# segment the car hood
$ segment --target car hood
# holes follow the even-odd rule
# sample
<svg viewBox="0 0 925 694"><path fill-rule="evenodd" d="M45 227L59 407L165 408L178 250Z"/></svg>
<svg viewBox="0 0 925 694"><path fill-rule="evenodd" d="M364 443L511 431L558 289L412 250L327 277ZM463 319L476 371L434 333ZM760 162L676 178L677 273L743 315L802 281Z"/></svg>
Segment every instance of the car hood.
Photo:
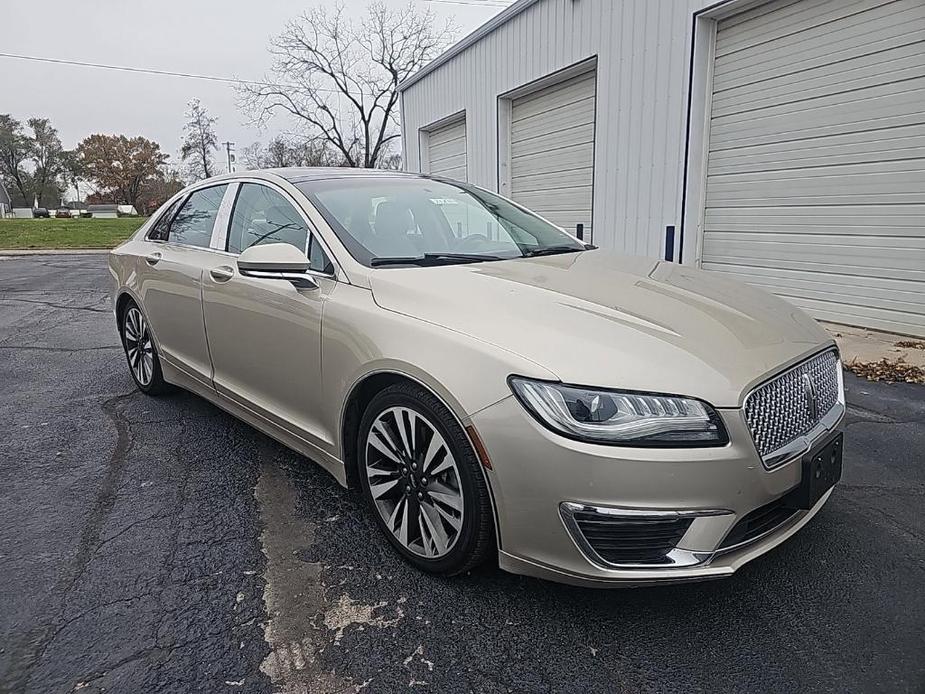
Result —
<svg viewBox="0 0 925 694"><path fill-rule="evenodd" d="M470 335L531 360L567 383L678 394L702 398L718 407L739 407L747 390L771 372L832 342L823 329L800 309L768 293L723 276L672 263L595 251L502 261L423 268L385 268L372 272L370 283L376 303L381 307Z"/></svg>

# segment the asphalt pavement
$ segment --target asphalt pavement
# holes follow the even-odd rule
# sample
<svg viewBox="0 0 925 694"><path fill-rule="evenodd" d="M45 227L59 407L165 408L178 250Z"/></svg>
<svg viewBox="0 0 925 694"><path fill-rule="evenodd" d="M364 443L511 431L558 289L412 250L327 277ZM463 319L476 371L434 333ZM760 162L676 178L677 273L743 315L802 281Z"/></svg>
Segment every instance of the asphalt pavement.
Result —
<svg viewBox="0 0 925 694"><path fill-rule="evenodd" d="M844 477L823 511L790 541L743 568L731 579L697 584L601 591L573 588L505 574L490 565L455 580L424 576L403 563L380 536L356 494L342 489L318 467L190 393L151 399L134 390L118 341L108 297L110 280L104 255L0 257L0 692L393 692L411 688L439 692L646 692L736 691L924 692L925 677L925 387L867 383L847 376L849 408Z"/></svg>

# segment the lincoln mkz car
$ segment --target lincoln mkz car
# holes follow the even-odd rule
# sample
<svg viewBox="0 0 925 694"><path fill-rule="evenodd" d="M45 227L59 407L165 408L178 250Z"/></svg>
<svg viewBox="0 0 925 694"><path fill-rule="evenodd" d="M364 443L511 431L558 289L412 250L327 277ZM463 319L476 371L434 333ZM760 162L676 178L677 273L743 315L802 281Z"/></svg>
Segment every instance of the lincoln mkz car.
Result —
<svg viewBox="0 0 925 694"><path fill-rule="evenodd" d="M607 252L584 243L515 203L469 184L405 173L330 169L283 169L215 177L181 191L110 256L115 315L131 374L141 392L157 396L174 385L198 394L321 465L342 484L359 490L384 536L413 566L446 576L466 571L492 555L508 571L582 585L642 584L723 577L792 536L820 510L841 474L844 395L840 357L830 337L800 309L756 288L687 266Z"/></svg>

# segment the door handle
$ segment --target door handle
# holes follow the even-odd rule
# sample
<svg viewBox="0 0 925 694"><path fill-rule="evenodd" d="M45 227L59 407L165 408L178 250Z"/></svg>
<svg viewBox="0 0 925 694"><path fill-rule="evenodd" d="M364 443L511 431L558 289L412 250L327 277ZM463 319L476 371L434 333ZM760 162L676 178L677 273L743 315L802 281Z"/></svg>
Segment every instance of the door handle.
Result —
<svg viewBox="0 0 925 694"><path fill-rule="evenodd" d="M145 257L145 261L152 266L156 265L162 258L162 253L158 251L155 251Z"/></svg>
<svg viewBox="0 0 925 694"><path fill-rule="evenodd" d="M219 266L210 270L209 273L212 280L218 283L226 282L234 277L234 270L229 266Z"/></svg>

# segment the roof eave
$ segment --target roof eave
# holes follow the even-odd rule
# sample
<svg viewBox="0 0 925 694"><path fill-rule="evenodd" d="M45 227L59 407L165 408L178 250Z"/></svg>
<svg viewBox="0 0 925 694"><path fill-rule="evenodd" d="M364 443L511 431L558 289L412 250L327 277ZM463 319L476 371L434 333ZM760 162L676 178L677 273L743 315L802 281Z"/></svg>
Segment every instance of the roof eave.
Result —
<svg viewBox="0 0 925 694"><path fill-rule="evenodd" d="M419 70L401 82L398 86L398 91L402 92L463 52L509 21L509 20L541 0L518 0L511 5L493 17L469 34L464 37Z"/></svg>

